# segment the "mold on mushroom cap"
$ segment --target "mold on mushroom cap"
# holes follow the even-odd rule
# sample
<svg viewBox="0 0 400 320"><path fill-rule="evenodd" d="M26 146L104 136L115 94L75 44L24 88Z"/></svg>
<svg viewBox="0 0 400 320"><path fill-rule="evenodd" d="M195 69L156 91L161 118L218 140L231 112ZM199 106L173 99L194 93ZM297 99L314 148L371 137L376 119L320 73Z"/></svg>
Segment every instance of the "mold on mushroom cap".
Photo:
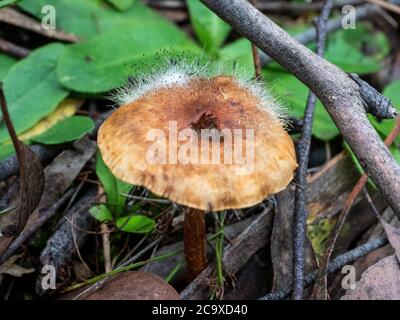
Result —
<svg viewBox="0 0 400 320"><path fill-rule="evenodd" d="M154 193L186 206L202 210L219 210L249 207L258 203L268 196L285 188L293 178L293 173L297 165L293 142L284 129L281 121L276 114L277 107L273 99L266 98L259 87L251 87L231 76L217 76L210 78L186 75L182 72L182 77L172 77L173 81L153 84L152 88L137 89L124 103L100 128L98 138L99 147L104 161L116 177L133 184L145 186ZM254 162L251 168L239 163L225 163L224 158L224 145L230 142L221 138L219 148L221 161L217 163L191 163L183 164L178 161L173 163L168 163L170 142L169 131L170 121L176 121L177 132L189 128L200 133L202 129L216 129L220 132L226 129L243 131L243 144L239 147L233 146L234 153L239 148L246 155L246 142L254 144ZM152 129L159 129L166 133L167 164L149 163L146 154L155 141L148 141L148 132ZM254 130L253 142L246 134L246 129ZM201 144L204 140L199 134L198 141L199 150L198 160L201 153ZM177 140L177 150L188 142ZM209 148L210 158L213 151L210 142Z"/></svg>

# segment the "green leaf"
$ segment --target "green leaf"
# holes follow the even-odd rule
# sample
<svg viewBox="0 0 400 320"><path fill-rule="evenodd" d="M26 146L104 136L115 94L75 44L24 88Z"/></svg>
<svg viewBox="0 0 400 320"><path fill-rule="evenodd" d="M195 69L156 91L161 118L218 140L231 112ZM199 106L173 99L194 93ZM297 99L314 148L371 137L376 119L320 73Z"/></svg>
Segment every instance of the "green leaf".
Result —
<svg viewBox="0 0 400 320"><path fill-rule="evenodd" d="M33 52L26 58L13 65L8 72L3 81L3 87L12 121L18 134L30 128L41 119L49 114L56 109L58 105L69 93L59 84L55 69L58 59L64 49L64 45L55 43L40 48ZM4 122L0 122L0 143L9 139L8 132Z"/></svg>
<svg viewBox="0 0 400 320"><path fill-rule="evenodd" d="M82 116L73 116L59 122L55 125L45 132L30 139L33 141L38 142L44 144L59 144L76 140L80 138L93 130L94 124L93 120L88 117Z"/></svg>
<svg viewBox="0 0 400 320"><path fill-rule="evenodd" d="M384 89L383 94L392 101L393 105L400 111L400 79L391 83ZM368 117L375 128L383 137L383 138L387 137L395 125L396 120L378 120L370 114ZM395 141L400 144L400 137L397 137Z"/></svg>
<svg viewBox="0 0 400 320"><path fill-rule="evenodd" d="M219 56L222 61L235 61L239 69L238 71L244 76L250 78L254 76L254 65L252 53L252 46L250 41L243 38L241 38L221 48L219 52Z"/></svg>
<svg viewBox="0 0 400 320"><path fill-rule="evenodd" d="M108 208L103 204L99 204L101 205L98 205L91 207L89 211L92 216L97 220L101 222L110 221L114 220L113 219L113 217L111 213Z"/></svg>
<svg viewBox="0 0 400 320"><path fill-rule="evenodd" d="M2 81L11 67L16 63L16 60L4 54L1 54L0 52L0 81Z"/></svg>
<svg viewBox="0 0 400 320"><path fill-rule="evenodd" d="M183 32L171 24L161 21L149 20L139 24L135 27L122 32L120 30L97 36L84 43L79 43L68 47L60 59L57 70L60 81L66 87L79 92L94 93L105 92L120 86L124 82L128 75L134 76L142 71L144 65L147 70L152 68L159 63L165 63L165 50L173 48L177 58L185 52L201 52L198 48L193 44ZM140 67L132 69L135 65Z"/></svg>
<svg viewBox="0 0 400 320"><path fill-rule="evenodd" d="M108 2L116 8L121 11L123 11L129 9L133 4L135 0L107 0L107 2Z"/></svg>
<svg viewBox="0 0 400 320"><path fill-rule="evenodd" d="M125 197L119 194L127 194L133 186L120 180L116 178L105 164L101 156L100 151L97 154L96 173L105 191L107 199L107 205L109 209L113 215L118 216L123 212L126 199Z"/></svg>
<svg viewBox="0 0 400 320"><path fill-rule="evenodd" d="M2 8L16 3L22 0L0 0L0 8Z"/></svg>
<svg viewBox="0 0 400 320"><path fill-rule="evenodd" d="M154 229L155 225L155 221L152 219L142 215L132 215L134 216L125 217L121 217L116 220L116 226L120 229L125 232L134 233L148 233L152 231Z"/></svg>
<svg viewBox="0 0 400 320"><path fill-rule="evenodd" d="M369 56L362 52L362 48L358 47L356 43L351 43L345 39L346 33L354 31L350 29L349 30L341 30L331 35L328 39L325 57L326 59L340 67L347 72L353 72L359 74L366 74L376 72L381 69L381 65L380 60Z"/></svg>
<svg viewBox="0 0 400 320"><path fill-rule="evenodd" d="M154 21L158 20L167 23L167 20L162 17L152 10L137 1L126 10L122 12L117 11L104 5L100 0L25 0L19 4L19 7L33 15L40 20L43 18L42 9L44 5L52 5L56 10L57 16L57 28L74 34L84 39L88 39L96 35L114 30L118 30L122 33L136 25L148 21ZM113 51L112 46L108 50Z"/></svg>
<svg viewBox="0 0 400 320"><path fill-rule="evenodd" d="M269 88L274 96L280 101L289 114L301 118L304 116L304 112L309 91L305 85L292 75L286 72L280 72L269 68L264 70L263 74L265 79L269 82ZM313 127L313 135L318 138L326 141L332 139L338 135L339 131L324 108L322 104L318 101L316 106Z"/></svg>
<svg viewBox="0 0 400 320"><path fill-rule="evenodd" d="M231 27L227 24L198 0L187 0L186 2L188 6L192 24L195 31L197 37L205 48L206 51L212 54L216 53L218 49L224 42L226 38L230 33Z"/></svg>

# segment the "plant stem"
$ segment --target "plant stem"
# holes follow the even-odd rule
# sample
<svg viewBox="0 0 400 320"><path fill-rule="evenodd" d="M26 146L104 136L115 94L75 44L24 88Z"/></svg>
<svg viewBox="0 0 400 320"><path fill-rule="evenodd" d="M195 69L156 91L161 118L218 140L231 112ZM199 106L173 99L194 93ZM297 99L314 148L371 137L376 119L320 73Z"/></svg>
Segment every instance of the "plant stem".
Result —
<svg viewBox="0 0 400 320"><path fill-rule="evenodd" d="M207 261L205 247L205 212L200 210L194 209L189 209L185 212L184 225L184 251L187 263L188 271L188 280L190 281L194 279L205 269L207 265Z"/></svg>

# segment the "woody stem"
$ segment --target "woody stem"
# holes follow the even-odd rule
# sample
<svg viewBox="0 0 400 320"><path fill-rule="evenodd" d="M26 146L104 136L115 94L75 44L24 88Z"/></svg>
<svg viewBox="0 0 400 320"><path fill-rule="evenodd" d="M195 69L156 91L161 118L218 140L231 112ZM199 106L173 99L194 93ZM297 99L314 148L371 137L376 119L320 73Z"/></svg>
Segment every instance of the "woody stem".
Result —
<svg viewBox="0 0 400 320"><path fill-rule="evenodd" d="M197 277L207 266L207 261L205 247L205 212L201 210L193 209L188 208L185 213L184 222L184 251L187 263L188 273L188 277L190 281Z"/></svg>

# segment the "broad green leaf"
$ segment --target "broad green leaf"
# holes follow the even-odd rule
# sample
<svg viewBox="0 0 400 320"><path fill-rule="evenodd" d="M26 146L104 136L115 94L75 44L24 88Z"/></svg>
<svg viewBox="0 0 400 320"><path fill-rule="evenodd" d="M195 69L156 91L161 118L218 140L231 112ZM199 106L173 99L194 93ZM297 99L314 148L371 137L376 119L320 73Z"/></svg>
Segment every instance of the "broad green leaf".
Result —
<svg viewBox="0 0 400 320"><path fill-rule="evenodd" d="M389 84L384 90L383 95L390 99L396 108L400 111L400 79ZM395 125L395 120L378 120L370 114L369 119L376 129L384 138L389 135L389 134ZM400 143L400 137L397 137L396 142Z"/></svg>
<svg viewBox="0 0 400 320"><path fill-rule="evenodd" d="M9 70L16 62L16 60L4 54L1 54L0 52L0 80L1 82Z"/></svg>
<svg viewBox="0 0 400 320"><path fill-rule="evenodd" d="M368 56L361 51L361 48L357 47L357 43L349 43L345 38L345 34L350 31L346 30L341 30L331 35L328 39L325 57L326 59L340 67L347 72L353 72L359 74L363 74L372 73L381 70L381 64L379 60Z"/></svg>
<svg viewBox="0 0 400 320"><path fill-rule="evenodd" d="M125 217L121 217L116 220L116 226L120 229L125 232L132 233L148 233L152 231L154 229L155 225L155 221L152 219L142 215L132 215L134 216Z"/></svg>
<svg viewBox="0 0 400 320"><path fill-rule="evenodd" d="M132 186L116 178L105 164L101 156L100 152L97 153L96 173L105 191L107 199L107 205L110 211L117 217L123 212L126 199L123 195L122 197L121 194L126 194L131 190Z"/></svg>
<svg viewBox="0 0 400 320"><path fill-rule="evenodd" d="M31 139L32 141L44 144L52 145L53 144L59 144L76 140L93 130L94 126L93 120L88 117L82 116L73 116L62 121L58 123L43 133L32 138Z"/></svg>
<svg viewBox="0 0 400 320"><path fill-rule="evenodd" d="M15 128L18 134L34 126L39 120L48 115L55 110L60 102L65 99L69 92L59 84L55 69L58 59L64 49L64 45L55 43L39 48L33 52L26 58L13 65L5 77L3 83L4 92L6 97L10 114ZM10 139L4 122L0 122L0 143Z"/></svg>
<svg viewBox="0 0 400 320"><path fill-rule="evenodd" d="M25 143L32 138L41 134L45 132L58 123L68 118L73 116L82 104L84 100L74 99L66 99L60 103L56 109L50 114L35 124L35 126L25 131L19 135L19 139L25 142Z"/></svg>
<svg viewBox="0 0 400 320"><path fill-rule="evenodd" d="M102 204L101 204L99 205L98 205L91 207L89 211L92 216L97 220L101 222L110 221L114 220L113 219L113 217L106 205Z"/></svg>
<svg viewBox="0 0 400 320"><path fill-rule="evenodd" d="M79 43L68 47L60 59L57 70L60 81L66 87L76 91L90 93L101 93L118 87L124 82L128 75L134 76L145 69L149 70L159 63L165 62L165 51L173 48L177 58L185 52L199 52L198 48L190 41L184 33L174 26L163 21L147 20L130 29L122 32L120 30L97 36L84 43Z"/></svg>
<svg viewBox="0 0 400 320"><path fill-rule="evenodd" d="M123 11L129 9L133 4L135 0L107 0L107 2L108 2L112 5L119 10Z"/></svg>
<svg viewBox="0 0 400 320"><path fill-rule="evenodd" d="M98 0L25 0L19 4L19 7L41 20L43 16L42 11L43 6L48 5L52 5L56 10L56 14L57 28L74 34L84 39L88 39L95 35L108 32L115 29L123 33L131 28L135 25L149 21L162 21L167 24L165 19L146 6L141 4L137 1L133 4L126 11L120 12L109 7L104 3ZM109 46L108 50L112 51L115 49Z"/></svg>
<svg viewBox="0 0 400 320"><path fill-rule="evenodd" d="M292 75L286 72L281 72L270 69L265 69L263 73L264 77L269 85L269 88L272 93L282 104L289 114L301 118L304 116L304 112L309 91L305 85ZM318 101L316 106L313 127L313 135L322 140L331 140L340 133L328 114L322 104Z"/></svg>
<svg viewBox="0 0 400 320"><path fill-rule="evenodd" d="M188 7L191 19L191 21L197 37L201 43L204 47L206 51L212 54L216 53L218 49L224 42L226 38L230 33L231 27L227 24L198 0L186 0Z"/></svg>

